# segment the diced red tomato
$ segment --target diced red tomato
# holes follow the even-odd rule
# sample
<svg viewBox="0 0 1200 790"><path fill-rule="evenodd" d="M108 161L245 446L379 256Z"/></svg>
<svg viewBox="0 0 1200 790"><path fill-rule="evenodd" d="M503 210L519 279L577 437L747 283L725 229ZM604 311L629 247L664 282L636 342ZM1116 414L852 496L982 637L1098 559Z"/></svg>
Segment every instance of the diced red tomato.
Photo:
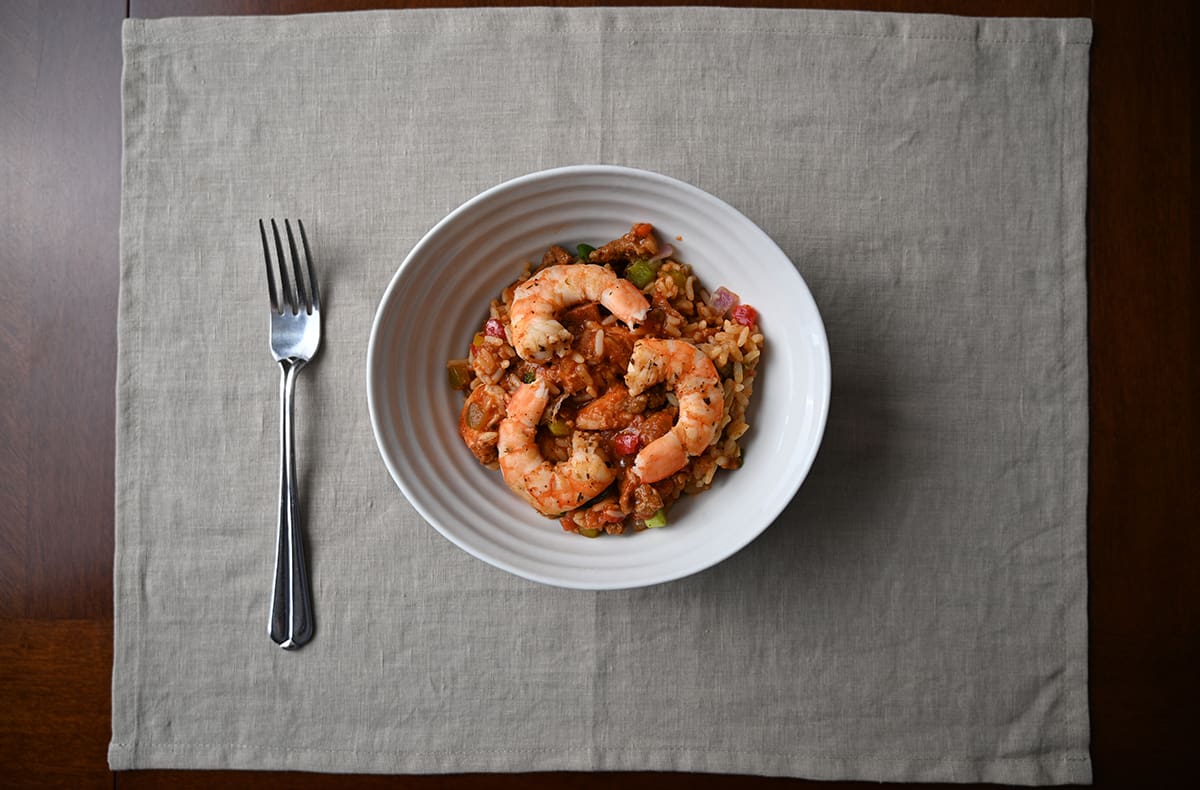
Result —
<svg viewBox="0 0 1200 790"><path fill-rule="evenodd" d="M754 325L757 319L757 311L752 306L744 304L738 304L731 309L730 316L736 323L746 326L750 326Z"/></svg>
<svg viewBox="0 0 1200 790"><path fill-rule="evenodd" d="M506 338L503 322L494 318L490 318L485 322L484 331L485 335L502 339Z"/></svg>
<svg viewBox="0 0 1200 790"><path fill-rule="evenodd" d="M640 238L644 238L650 235L653 230L653 226L648 223L639 223L633 226L632 231L635 237Z"/></svg>
<svg viewBox="0 0 1200 790"><path fill-rule="evenodd" d="M616 434L613 438L614 449L621 455L630 455L636 453L640 445L640 441L639 436L635 433L624 432Z"/></svg>

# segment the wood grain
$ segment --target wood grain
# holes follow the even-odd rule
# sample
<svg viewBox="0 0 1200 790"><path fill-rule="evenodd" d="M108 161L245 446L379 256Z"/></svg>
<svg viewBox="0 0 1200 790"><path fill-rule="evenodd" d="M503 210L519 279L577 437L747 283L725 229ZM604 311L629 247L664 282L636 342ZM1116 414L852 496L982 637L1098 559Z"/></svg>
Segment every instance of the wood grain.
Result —
<svg viewBox="0 0 1200 790"><path fill-rule="evenodd" d="M967 7L959 0L826 0L819 2L804 2L800 0L753 0L737 3L717 3L698 0L628 0L624 2L597 2L593 0L560 0L549 5L576 7L611 5L666 6L711 5L736 5L748 7L815 8L920 13L969 14L979 16L1000 16L1089 17L1094 3L1084 0L975 0ZM516 0L417 0L413 2L396 2L389 0L130 0L130 17L155 18L170 16L289 14L312 13L330 11L353 11L389 8L418 8L544 5Z"/></svg>
<svg viewBox="0 0 1200 790"><path fill-rule="evenodd" d="M31 227L36 210L28 176L28 162L33 136L33 112L39 54L38 16L35 2L16 2L0 7L0 80L0 127L0 198L0 618L20 617L25 614L26 572L26 527L28 520L30 427L27 412L31 362L29 346L31 331L29 300L33 275Z"/></svg>
<svg viewBox="0 0 1200 790"><path fill-rule="evenodd" d="M117 229L120 186L119 29L126 10L124 2L0 2L0 338L0 785L15 787L112 787L114 778L105 765L109 735L112 634L113 470L117 284Z"/></svg>
<svg viewBox="0 0 1200 790"><path fill-rule="evenodd" d="M2 72L13 102L4 106L6 176L3 187L14 204L5 216L0 291L4 300L0 347L5 380L3 469L5 578L0 597L6 615L52 618L111 618L111 591L118 228L120 176L120 25L125 10L122 2L79 2L5 5L5 60L16 60L16 69Z"/></svg>
<svg viewBox="0 0 1200 790"><path fill-rule="evenodd" d="M0 747L0 786L25 788L53 786L74 788L113 787L113 775L107 770L106 757L111 718L110 693L112 650L112 622L101 618L70 620L6 619L0 622Z"/></svg>
<svg viewBox="0 0 1200 790"><path fill-rule="evenodd" d="M1197 548L1196 360L1195 281L1190 239L1192 175L1190 158L1192 13L1190 4L1099 4L1096 9L1090 117L1089 254L1089 324L1091 407L1089 544L1092 733L1095 771L1101 782L1119 786L1169 786L1182 779L1182 760L1192 741L1185 699L1196 699L1197 627L1194 614L1200 597Z"/></svg>
<svg viewBox="0 0 1200 790"><path fill-rule="evenodd" d="M821 783L767 778L644 773L363 777L255 772L109 772L104 761L110 726L112 509L118 213L120 190L120 20L132 16L287 13L391 7L516 4L509 2L355 2L348 0L8 0L0 3L0 787L41 787L426 788L728 788L869 787L868 783ZM1196 299L1191 247L1192 203L1191 119L1193 11L1183 0L1145 4L1077 0L853 2L756 2L764 5L1010 16L1091 16L1094 23L1090 108L1088 227L1090 434L1089 550L1092 726L1097 788L1178 786L1196 727L1186 703L1196 697L1197 602L1200 598L1195 401Z"/></svg>

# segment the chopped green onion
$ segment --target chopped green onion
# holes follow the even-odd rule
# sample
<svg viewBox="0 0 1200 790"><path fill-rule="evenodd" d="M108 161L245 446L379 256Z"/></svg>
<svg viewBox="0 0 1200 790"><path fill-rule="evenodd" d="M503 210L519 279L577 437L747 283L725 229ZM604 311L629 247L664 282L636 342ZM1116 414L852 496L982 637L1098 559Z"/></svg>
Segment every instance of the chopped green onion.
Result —
<svg viewBox="0 0 1200 790"><path fill-rule="evenodd" d="M568 423L562 420L555 419L548 424L548 428L551 434L557 437L567 436L570 432L570 427Z"/></svg>
<svg viewBox="0 0 1200 790"><path fill-rule="evenodd" d="M645 287L655 278L659 265L659 263L641 259L634 262L627 267L625 271L625 278L631 282L640 289Z"/></svg>
<svg viewBox="0 0 1200 790"><path fill-rule="evenodd" d="M525 372L521 377L521 381L526 384L533 383L536 379L536 373L531 370Z"/></svg>
<svg viewBox="0 0 1200 790"><path fill-rule="evenodd" d="M578 258L582 261L587 261L587 260L591 253L595 251L595 247L587 244L579 244L577 247L577 252Z"/></svg>
<svg viewBox="0 0 1200 790"><path fill-rule="evenodd" d="M580 528L577 533L588 538L595 538L599 536L601 530L597 528Z"/></svg>
<svg viewBox="0 0 1200 790"><path fill-rule="evenodd" d="M647 528L658 528L666 525L667 521L665 509L660 508L656 513L644 522Z"/></svg>

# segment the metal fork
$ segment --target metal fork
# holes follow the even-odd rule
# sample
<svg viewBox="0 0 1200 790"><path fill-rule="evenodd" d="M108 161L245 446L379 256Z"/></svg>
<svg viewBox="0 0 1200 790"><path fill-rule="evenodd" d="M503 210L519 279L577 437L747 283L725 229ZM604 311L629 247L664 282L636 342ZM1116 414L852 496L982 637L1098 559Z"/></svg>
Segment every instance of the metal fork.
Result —
<svg viewBox="0 0 1200 790"><path fill-rule="evenodd" d="M284 226L292 273L289 279L288 260L276 220L270 220L274 250L274 263L266 227L260 218L259 224L265 258L271 310L271 351L282 370L280 408L281 481L275 565L269 627L270 638L284 649L298 649L312 638L314 625L309 578L298 517L294 429L294 397L297 375L318 350L321 333L319 289L313 269L308 241L301 220L296 220L306 269L303 273L290 221L284 219Z"/></svg>

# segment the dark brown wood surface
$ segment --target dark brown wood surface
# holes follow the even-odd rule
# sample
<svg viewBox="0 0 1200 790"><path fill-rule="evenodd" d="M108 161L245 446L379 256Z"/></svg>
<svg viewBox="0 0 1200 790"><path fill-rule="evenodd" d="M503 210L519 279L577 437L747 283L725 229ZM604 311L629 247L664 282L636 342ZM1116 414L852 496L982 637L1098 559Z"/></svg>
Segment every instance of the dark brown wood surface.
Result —
<svg viewBox="0 0 1200 790"><path fill-rule="evenodd" d="M547 774L362 777L248 772L108 772L112 613L114 414L120 172L120 23L127 16L275 13L469 3L306 2L302 0L0 0L0 787L224 787L603 788L776 788L818 785L797 780L681 774ZM865 1L762 4L1014 16L1090 16L1094 21L1090 97L1088 229L1089 336L1091 416L1089 534L1092 747L1097 787L1176 787L1196 772L1183 767L1195 740L1200 576L1196 414L1197 330L1192 246L1191 106L1194 18L1188 2Z"/></svg>

